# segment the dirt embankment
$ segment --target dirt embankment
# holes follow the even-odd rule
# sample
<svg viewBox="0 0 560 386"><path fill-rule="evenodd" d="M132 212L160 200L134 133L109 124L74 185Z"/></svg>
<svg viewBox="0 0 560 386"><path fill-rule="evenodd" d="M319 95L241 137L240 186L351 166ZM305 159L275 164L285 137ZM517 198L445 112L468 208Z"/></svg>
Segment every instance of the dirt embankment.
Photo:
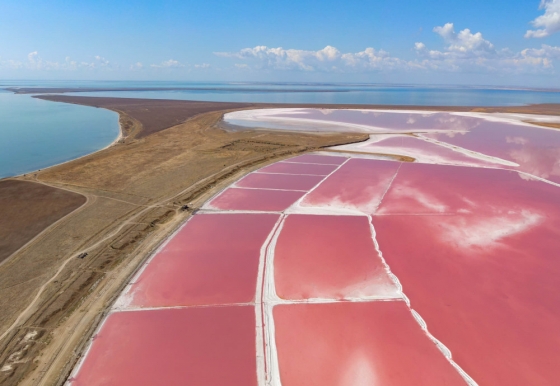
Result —
<svg viewBox="0 0 560 386"><path fill-rule="evenodd" d="M85 196L71 192L32 182L13 180L2 180L0 184L0 264L11 255L51 225L86 202Z"/></svg>
<svg viewBox="0 0 560 386"><path fill-rule="evenodd" d="M216 126L224 112L224 104L204 107L219 111L205 112L195 108L176 115L187 122L147 135L140 135L89 156L9 181L44 184L69 190L88 198L85 204L59 221L47 234L41 234L0 266L0 385L28 384L39 385L55 384L64 378L78 358L89 335L128 279L154 248L211 195L240 176L265 164L296 154L328 146L365 140L366 134L300 134L265 131L225 132ZM159 116L158 109L145 105L136 105L136 110L129 110L131 115L149 108L150 114L135 116L137 134L149 127L149 120L142 121L143 117ZM163 122L159 128L171 123L164 112L160 112ZM121 121L134 119L121 111ZM76 257L83 252L88 252L84 258Z"/></svg>

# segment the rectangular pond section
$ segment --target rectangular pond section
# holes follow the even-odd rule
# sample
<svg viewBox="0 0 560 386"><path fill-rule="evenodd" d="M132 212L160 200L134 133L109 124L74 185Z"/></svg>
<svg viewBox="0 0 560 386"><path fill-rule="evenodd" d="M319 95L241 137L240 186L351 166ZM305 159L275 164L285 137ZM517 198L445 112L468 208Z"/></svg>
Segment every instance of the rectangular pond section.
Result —
<svg viewBox="0 0 560 386"><path fill-rule="evenodd" d="M464 386L465 382L416 322L403 301L375 301L373 302L343 302L327 304L310 304L282 305L274 307L275 335L278 354L280 377L283 386L334 386L345 385L358 386L387 385L410 386Z"/></svg>
<svg viewBox="0 0 560 386"><path fill-rule="evenodd" d="M302 300L313 298L331 299L396 298L400 296L396 287L390 278L374 246L368 218L363 216L293 215L289 215L284 221L274 254L274 274L277 295L283 299Z"/></svg>
<svg viewBox="0 0 560 386"><path fill-rule="evenodd" d="M198 214L193 217L152 259L141 274L130 287L126 296L130 298L129 305L133 307L156 307L248 303L254 300L261 248L280 216L273 214Z"/></svg>
<svg viewBox="0 0 560 386"><path fill-rule="evenodd" d="M174 386L193 385L218 386L257 386L257 379L255 345L255 314L253 306L235 306L233 307L212 307L120 312L111 314L95 337L86 359L75 377L69 380L69 385L78 386L117 385L121 386L158 385Z"/></svg>

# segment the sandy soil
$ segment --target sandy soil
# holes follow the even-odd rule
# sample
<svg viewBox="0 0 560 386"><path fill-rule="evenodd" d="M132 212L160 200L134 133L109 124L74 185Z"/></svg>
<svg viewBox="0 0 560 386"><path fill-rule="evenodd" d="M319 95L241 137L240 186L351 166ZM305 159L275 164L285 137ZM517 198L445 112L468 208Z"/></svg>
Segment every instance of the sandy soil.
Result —
<svg viewBox="0 0 560 386"><path fill-rule="evenodd" d="M16 251L29 242L40 233L60 219L84 204L87 200L84 196L71 192L32 182L12 180L0 181L0 205L2 215L0 217L0 264Z"/></svg>
<svg viewBox="0 0 560 386"><path fill-rule="evenodd" d="M187 122L149 135L132 138L89 156L8 181L31 181L80 193L88 199L80 209L63 218L46 234L41 234L24 248L16 253L0 267L0 385L28 384L55 384L64 379L79 356L80 349L127 280L157 245L188 217L190 213L215 192L251 170L285 157L327 146L365 140L367 136L360 134L300 134L260 131L226 132L215 125L222 118L224 105L208 106L218 111L206 113L187 111L181 118ZM138 132L145 130L144 122L136 118ZM89 253L83 260L76 257L82 252ZM124 120L132 118L121 112Z"/></svg>

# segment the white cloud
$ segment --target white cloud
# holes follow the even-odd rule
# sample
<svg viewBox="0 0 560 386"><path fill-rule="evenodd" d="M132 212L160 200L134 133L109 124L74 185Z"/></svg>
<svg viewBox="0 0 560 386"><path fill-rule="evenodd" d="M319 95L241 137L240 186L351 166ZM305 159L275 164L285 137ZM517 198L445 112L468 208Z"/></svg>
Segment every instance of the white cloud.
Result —
<svg viewBox="0 0 560 386"><path fill-rule="evenodd" d="M460 71L469 71L478 70L494 72L504 71L516 73L527 73L549 71L553 70L553 58L560 58L560 48L544 45L539 49L526 49L517 53L511 52L508 48L499 50L479 32L473 34L469 28L456 33L453 23L448 23L443 26L436 27L432 30L443 38L445 45L444 50L429 50L424 43L419 42L415 43L415 49L420 59L417 63L419 67L435 70Z"/></svg>
<svg viewBox="0 0 560 386"><path fill-rule="evenodd" d="M496 54L496 51L492 43L484 39L480 32L473 34L469 29L465 29L456 34L453 23L447 23L442 27L436 27L432 30L438 34L448 43L447 50L452 53L470 55L468 56L474 55L481 56L491 54Z"/></svg>
<svg viewBox="0 0 560 386"><path fill-rule="evenodd" d="M211 65L207 63L204 63L200 64L196 64L193 66L197 69L207 69L211 67Z"/></svg>
<svg viewBox="0 0 560 386"><path fill-rule="evenodd" d="M169 60L161 62L160 64L152 64L151 67L154 68L180 68L185 67L185 65L176 60L172 59L169 59Z"/></svg>
<svg viewBox="0 0 560 386"><path fill-rule="evenodd" d="M130 66L130 70L142 70L144 66L143 65L141 62L136 62L138 63L133 64Z"/></svg>
<svg viewBox="0 0 560 386"><path fill-rule="evenodd" d="M98 66L108 66L110 64L108 60L98 55L94 57Z"/></svg>
<svg viewBox="0 0 560 386"><path fill-rule="evenodd" d="M307 50L276 48L270 48L266 46L257 46L253 48L245 48L237 52L215 52L214 54L218 56L253 61L258 69L292 70L315 71L350 71L370 69L383 70L398 67L406 67L406 61L392 57L386 52L382 50L378 51L372 48L367 48L363 51L355 53L342 53L336 48L331 45L317 51ZM244 68L249 66L237 66Z"/></svg>
<svg viewBox="0 0 560 386"><path fill-rule="evenodd" d="M36 71L72 71L82 69L111 69L119 67L117 66L112 66L108 60L100 56L94 56L93 61L89 62L84 61L80 62L73 60L68 56L61 62L44 60L36 50L27 54L27 61L22 62L14 60L0 60L0 68L9 69L24 69Z"/></svg>
<svg viewBox="0 0 560 386"><path fill-rule="evenodd" d="M24 67L24 65L22 62L13 60L5 60L0 57L0 68L11 69L20 69Z"/></svg>
<svg viewBox="0 0 560 386"><path fill-rule="evenodd" d="M549 36L554 33L560 31L560 0L542 0L538 9L544 9L545 13L534 20L530 23L537 29L533 30L528 30L525 35L526 38L543 38Z"/></svg>

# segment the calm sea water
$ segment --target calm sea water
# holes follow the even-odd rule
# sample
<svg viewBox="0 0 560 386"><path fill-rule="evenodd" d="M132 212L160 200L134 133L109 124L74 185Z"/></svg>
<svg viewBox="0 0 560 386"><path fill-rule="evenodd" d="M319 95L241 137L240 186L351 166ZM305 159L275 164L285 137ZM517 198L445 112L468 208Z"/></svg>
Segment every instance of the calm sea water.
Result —
<svg viewBox="0 0 560 386"><path fill-rule="evenodd" d="M91 153L105 147L115 140L119 133L118 114L107 110L61 103L56 103L35 99L28 95L16 95L0 90L0 178L22 174L74 159Z"/></svg>
<svg viewBox="0 0 560 386"><path fill-rule="evenodd" d="M502 106L541 103L560 103L560 92L525 90L455 87L319 84L235 83L137 82L35 81L0 81L0 88L15 87L90 87L115 89L120 88L145 88L180 87L189 89L168 91L113 91L78 93L72 95L185 100L285 103L381 104L420 105ZM9 92L0 90L0 178L25 173L79 157L103 148L113 141L118 134L118 114L106 110L38 100L26 95L15 95Z"/></svg>

